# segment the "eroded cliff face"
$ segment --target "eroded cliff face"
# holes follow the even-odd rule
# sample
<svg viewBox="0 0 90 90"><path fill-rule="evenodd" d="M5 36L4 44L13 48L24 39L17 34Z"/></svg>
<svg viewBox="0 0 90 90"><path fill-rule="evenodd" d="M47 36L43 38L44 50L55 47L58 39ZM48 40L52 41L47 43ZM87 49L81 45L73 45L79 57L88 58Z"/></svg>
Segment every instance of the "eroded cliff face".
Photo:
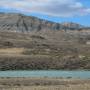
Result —
<svg viewBox="0 0 90 90"><path fill-rule="evenodd" d="M28 32L33 31L48 30L78 30L84 27L80 25L79 24L71 23L56 23L40 19L35 17L22 15L23 14L17 14L13 13L15 14L10 13L6 14L7 13L0 13L0 30L6 31L5 30L9 31L20 32Z"/></svg>

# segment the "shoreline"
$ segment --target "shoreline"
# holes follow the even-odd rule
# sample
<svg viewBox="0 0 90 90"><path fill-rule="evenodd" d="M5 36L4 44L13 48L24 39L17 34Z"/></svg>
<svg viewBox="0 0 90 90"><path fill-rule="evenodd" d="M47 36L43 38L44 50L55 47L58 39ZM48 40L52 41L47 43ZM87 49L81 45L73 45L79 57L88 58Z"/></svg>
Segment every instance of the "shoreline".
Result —
<svg viewBox="0 0 90 90"><path fill-rule="evenodd" d="M49 78L45 77L47 78L43 77L45 78L0 78L0 86L1 90L90 90L90 79L86 80L76 79L70 79L72 78L68 79L64 78L66 79L62 78Z"/></svg>

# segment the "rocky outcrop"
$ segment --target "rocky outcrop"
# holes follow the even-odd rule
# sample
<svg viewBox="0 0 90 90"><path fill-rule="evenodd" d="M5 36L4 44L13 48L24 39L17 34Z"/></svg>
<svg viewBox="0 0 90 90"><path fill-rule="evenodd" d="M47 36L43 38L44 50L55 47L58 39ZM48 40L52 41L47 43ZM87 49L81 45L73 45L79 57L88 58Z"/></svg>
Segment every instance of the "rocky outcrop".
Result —
<svg viewBox="0 0 90 90"><path fill-rule="evenodd" d="M22 15L23 14L7 13L9 14L4 13L0 13L0 30L5 31L9 30L7 31L21 32L28 32L33 31L48 30L78 30L83 28L83 26L79 25L80 24L70 23L60 23L62 24L58 23L52 22L40 19L35 17Z"/></svg>

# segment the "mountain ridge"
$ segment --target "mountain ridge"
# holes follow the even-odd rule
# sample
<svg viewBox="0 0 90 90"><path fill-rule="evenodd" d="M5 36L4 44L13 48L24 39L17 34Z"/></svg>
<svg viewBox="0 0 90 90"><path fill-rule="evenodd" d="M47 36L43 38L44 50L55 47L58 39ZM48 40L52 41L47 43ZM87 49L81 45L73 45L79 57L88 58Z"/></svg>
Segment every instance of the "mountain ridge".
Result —
<svg viewBox="0 0 90 90"><path fill-rule="evenodd" d="M26 16L23 14L22 14L14 13L16 14L12 13L0 13L0 31L4 30L2 31L7 31L22 32L28 32L33 31L48 30L66 30L64 31L69 30L77 30L90 29L90 27L86 27L82 25L76 23L70 22L61 23L57 23L50 21L49 21L42 19L37 18L39 17L30 16Z"/></svg>

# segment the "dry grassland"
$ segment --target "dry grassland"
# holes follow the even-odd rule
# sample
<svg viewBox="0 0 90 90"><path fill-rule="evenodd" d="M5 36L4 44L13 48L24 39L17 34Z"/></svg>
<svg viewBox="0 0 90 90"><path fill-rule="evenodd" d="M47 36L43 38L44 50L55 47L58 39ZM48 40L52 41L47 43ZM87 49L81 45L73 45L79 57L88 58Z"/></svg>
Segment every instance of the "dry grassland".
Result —
<svg viewBox="0 0 90 90"><path fill-rule="evenodd" d="M67 79L53 78L0 78L0 90L90 90L90 80L86 80L74 79Z"/></svg>

